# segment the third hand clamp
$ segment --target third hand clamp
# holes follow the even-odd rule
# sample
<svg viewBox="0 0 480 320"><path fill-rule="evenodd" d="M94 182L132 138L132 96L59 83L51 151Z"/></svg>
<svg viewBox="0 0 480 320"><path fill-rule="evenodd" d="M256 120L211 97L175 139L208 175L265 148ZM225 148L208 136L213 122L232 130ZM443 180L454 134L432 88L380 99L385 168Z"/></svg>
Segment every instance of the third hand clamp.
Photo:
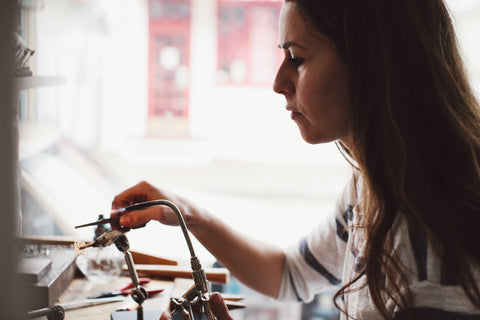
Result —
<svg viewBox="0 0 480 320"><path fill-rule="evenodd" d="M110 230L97 237L94 241L87 244L77 246L79 250L83 250L89 247L106 247L114 243L118 250L122 252L125 257L125 261L127 265L130 278L132 282L133 288L130 294L132 298L140 307L147 297L147 292L144 288L140 286L139 282L139 278L135 268L133 258L129 250L129 243L127 238L123 232L116 230Z"/></svg>
<svg viewBox="0 0 480 320"><path fill-rule="evenodd" d="M194 285L180 298L171 298L170 302L169 311L172 314L173 320L178 320L182 319L187 320L204 320L202 319L212 320L216 320L210 308L209 303L210 294L208 284L205 273L201 266L197 256L192 256L191 260L191 264L193 272Z"/></svg>
<svg viewBox="0 0 480 320"><path fill-rule="evenodd" d="M178 220L189 249L191 258L191 265L194 284L181 298L171 298L169 309L173 320L217 320L210 308L209 304L210 294L208 282L204 271L194 251L183 216L178 208L173 202L166 200L154 200L135 204L122 209L113 210L118 214L115 218L105 219L75 227L77 228L107 223L108 222L117 222L120 216L130 211L144 209L153 206L162 205L167 206L173 210ZM120 251L124 252L130 276L135 287L132 292L132 298L140 305L146 298L146 291L138 285L138 277L134 266L132 257L128 249L128 241L125 235L121 231L115 230L107 232L95 239L94 242L79 247L79 249L84 249L91 246L107 246L114 243Z"/></svg>

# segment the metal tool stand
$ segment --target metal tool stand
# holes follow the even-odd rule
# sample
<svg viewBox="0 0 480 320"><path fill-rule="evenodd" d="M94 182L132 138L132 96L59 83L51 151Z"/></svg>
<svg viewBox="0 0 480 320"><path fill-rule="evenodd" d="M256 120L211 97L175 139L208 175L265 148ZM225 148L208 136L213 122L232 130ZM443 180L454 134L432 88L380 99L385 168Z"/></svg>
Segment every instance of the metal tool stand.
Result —
<svg viewBox="0 0 480 320"><path fill-rule="evenodd" d="M94 241L85 245L79 247L79 249L84 249L90 247L106 247L112 244L115 244L118 250L124 254L126 263L128 267L129 276L133 285L133 288L130 294L133 300L138 304L137 311L137 320L143 320L143 310L142 303L146 300L148 296L147 292L144 288L139 285L139 280L138 275L134 266L133 258L129 250L129 243L127 238L123 232L116 230L110 230L97 237Z"/></svg>
<svg viewBox="0 0 480 320"><path fill-rule="evenodd" d="M191 242L185 222L181 213L177 206L173 202L166 200L155 200L137 204L143 208L160 205L167 206L173 210L178 220L189 250L191 258L191 265L194 284L181 298L172 298L170 302L169 311L172 315L173 320L216 320L209 306L209 295L210 295L208 282L204 271L196 255ZM134 278L136 274L130 254L128 251L128 241L127 244L127 250L123 251L123 242L122 237L118 237L120 241L120 246L115 242L120 251L125 253L126 258L133 284L135 285Z"/></svg>
<svg viewBox="0 0 480 320"><path fill-rule="evenodd" d="M192 257L191 262L193 272L194 284L181 298L173 298L171 299L169 308L174 320L178 319L191 320L204 320L202 319L212 320L216 319L211 311L209 304L209 289L204 270L202 268L197 257Z"/></svg>
<svg viewBox="0 0 480 320"><path fill-rule="evenodd" d="M131 280L134 287L130 294L133 300L138 304L137 313L137 320L143 320L143 310L142 303L147 299L148 295L146 291L143 287L139 285L138 275L134 266L133 258L129 250L129 245L127 237L123 233L114 240L117 249L124 253L125 258Z"/></svg>
<svg viewBox="0 0 480 320"><path fill-rule="evenodd" d="M163 200L157 200L159 204L168 206L175 212L189 249L191 257L191 265L194 284L181 298L172 298L170 302L170 311L173 320L216 320L209 306L209 287L206 275L195 253L182 215L176 205L169 201Z"/></svg>
<svg viewBox="0 0 480 320"><path fill-rule="evenodd" d="M192 273L194 281L194 285L180 298L172 298L170 302L170 312L174 320L216 320L209 306L209 285L204 271L195 253L181 212L173 202L166 200L153 200L146 202L138 203L123 209L122 212L127 211L139 210L154 206L162 205L167 206L173 210L178 220L188 246L190 252ZM115 230L111 230L96 238L94 242L79 247L79 249L84 249L91 246L107 246L114 243L120 251L124 253L129 272L134 288L131 294L132 298L139 304L137 316L137 320L143 320L143 312L142 303L147 297L147 292L138 283L138 276L134 266L133 259L129 251L129 245L126 236L121 231ZM106 222L104 221L85 224L77 227L83 227ZM112 224L112 217L108 221Z"/></svg>

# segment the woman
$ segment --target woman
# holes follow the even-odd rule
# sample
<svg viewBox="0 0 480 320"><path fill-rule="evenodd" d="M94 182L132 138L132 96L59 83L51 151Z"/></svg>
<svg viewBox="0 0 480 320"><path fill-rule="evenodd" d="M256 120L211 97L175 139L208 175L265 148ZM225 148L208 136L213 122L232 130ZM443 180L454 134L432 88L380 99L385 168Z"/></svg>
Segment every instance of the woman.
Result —
<svg viewBox="0 0 480 320"><path fill-rule="evenodd" d="M189 229L206 248L243 283L265 294L282 300L297 299L308 301L319 291L330 286L341 286L334 299L344 318L365 319L480 319L480 234L477 230L480 226L480 125L479 106L468 83L458 51L451 20L443 2L439 0L286 0L282 6L279 29L279 47L286 53L274 82L274 92L284 95L292 120L296 122L305 141L314 144L335 141L354 168L353 178L339 199L335 215L330 223L320 226L287 251L246 238L192 203L143 182L114 197L113 208L122 207L130 203L162 198L171 200L180 207ZM122 216L121 226L135 227L154 219L166 224L176 225L175 218L168 208L155 207ZM220 320L231 319L218 295L212 295L212 308Z"/></svg>

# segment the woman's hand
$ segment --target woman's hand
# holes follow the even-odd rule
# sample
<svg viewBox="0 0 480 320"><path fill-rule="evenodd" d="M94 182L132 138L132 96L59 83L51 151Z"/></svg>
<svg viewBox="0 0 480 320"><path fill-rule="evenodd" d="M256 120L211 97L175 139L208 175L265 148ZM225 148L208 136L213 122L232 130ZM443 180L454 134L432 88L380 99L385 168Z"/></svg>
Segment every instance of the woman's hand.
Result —
<svg viewBox="0 0 480 320"><path fill-rule="evenodd" d="M212 312L217 319L218 320L234 320L230 315L227 307L220 293L212 293L209 300L209 304L212 311ZM172 316L166 311L162 313L160 320L171 320Z"/></svg>
<svg viewBox="0 0 480 320"><path fill-rule="evenodd" d="M246 236L236 231L221 220L207 211L176 195L157 188L146 182L141 182L131 188L126 190L115 197L112 204L113 209L122 208L135 203L156 200L169 200L177 206L181 213L188 229L197 240L224 266L239 280L250 287L268 296L277 297L282 280L285 255L282 248ZM131 211L121 216L116 227L112 222L112 227L123 232L129 228L138 228L143 226L151 220L155 220L167 225L178 225L177 216L169 206L158 205L140 210ZM217 313L223 316L217 305L213 305ZM212 296L212 301L215 302L215 296ZM266 274L264 270L270 271Z"/></svg>
<svg viewBox="0 0 480 320"><path fill-rule="evenodd" d="M154 200L168 200L174 203L180 210L187 224L190 216L198 213L199 209L194 206L190 203L174 194L158 189L147 182L143 181L117 195L112 202L112 209L122 208L136 203ZM112 228L127 231L131 228L138 228L142 227L151 220L155 220L167 225L178 226L178 220L172 209L166 206L159 205L140 210L133 211L123 215L119 220L118 224L113 223ZM111 215L113 217L119 213Z"/></svg>
<svg viewBox="0 0 480 320"><path fill-rule="evenodd" d="M212 312L218 320L235 320L230 316L229 311L220 293L212 293L209 300L209 304L212 311Z"/></svg>

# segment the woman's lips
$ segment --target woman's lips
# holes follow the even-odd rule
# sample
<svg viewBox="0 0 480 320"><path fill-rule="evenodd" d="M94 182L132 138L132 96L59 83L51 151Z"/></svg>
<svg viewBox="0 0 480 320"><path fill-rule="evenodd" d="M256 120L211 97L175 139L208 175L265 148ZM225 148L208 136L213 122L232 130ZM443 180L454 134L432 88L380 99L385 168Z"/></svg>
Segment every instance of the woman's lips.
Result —
<svg viewBox="0 0 480 320"><path fill-rule="evenodd" d="M294 120L295 120L302 116L303 115L299 112L295 110L295 108L288 106L287 105L286 110L291 112L291 119Z"/></svg>
<svg viewBox="0 0 480 320"><path fill-rule="evenodd" d="M294 111L292 111L291 114L291 118L292 120L296 120L302 116L302 114L298 112Z"/></svg>

